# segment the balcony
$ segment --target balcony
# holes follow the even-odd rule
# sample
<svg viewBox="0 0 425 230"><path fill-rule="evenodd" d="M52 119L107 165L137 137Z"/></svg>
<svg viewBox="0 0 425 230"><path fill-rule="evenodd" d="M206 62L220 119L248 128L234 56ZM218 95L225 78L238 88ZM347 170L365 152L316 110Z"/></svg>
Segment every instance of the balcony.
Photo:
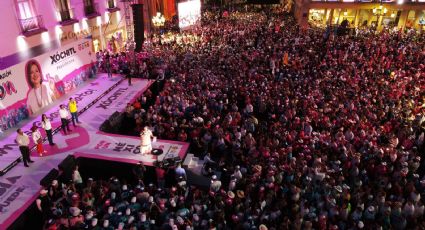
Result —
<svg viewBox="0 0 425 230"><path fill-rule="evenodd" d="M21 31L23 35L27 37L30 36L47 31L47 30L44 25L43 19L41 15L36 15L38 16L28 18L26 19L18 19Z"/></svg>
<svg viewBox="0 0 425 230"><path fill-rule="evenodd" d="M100 14L98 9L98 5L99 4L95 3L90 5L85 5L84 7L84 11L85 15L88 19L93 18L99 16L100 16Z"/></svg>
<svg viewBox="0 0 425 230"><path fill-rule="evenodd" d="M108 0L108 6L107 8L108 12L112 13L120 10L121 9L117 7L114 0Z"/></svg>
<svg viewBox="0 0 425 230"><path fill-rule="evenodd" d="M63 25L70 25L78 22L78 20L74 18L73 9L65 9L57 11L58 15L60 18L60 24Z"/></svg>

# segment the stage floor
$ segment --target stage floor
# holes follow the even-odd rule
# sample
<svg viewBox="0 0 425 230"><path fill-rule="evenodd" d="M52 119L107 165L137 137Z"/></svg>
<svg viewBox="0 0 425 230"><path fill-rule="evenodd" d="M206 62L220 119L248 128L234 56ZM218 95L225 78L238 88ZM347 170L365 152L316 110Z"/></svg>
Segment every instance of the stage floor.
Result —
<svg viewBox="0 0 425 230"><path fill-rule="evenodd" d="M70 125L72 132L66 135L59 131L53 138L57 145L52 147L45 143L44 147L49 152L40 158L34 151L31 155L33 161L28 168L24 167L23 163L19 163L6 174L0 178L0 229L5 229L19 217L38 196L40 188L40 181L52 168L57 168L58 164L70 154L74 154L77 157L85 157L110 160L131 163L142 161L147 165L151 165L156 160L178 156L184 160L189 144L182 142L159 140L153 143L153 148L160 148L164 152L161 156L143 155L138 154L139 138L119 135L107 134L99 131L100 126L114 111L123 111L127 103L133 100L148 88L151 82L147 80L133 79L132 86L128 86L127 81L123 81L99 100L78 118L82 123L75 127ZM117 80L110 80L104 75L100 75L97 79L76 92L74 96L83 95L79 103L79 108L83 108L91 103L115 84ZM4 145L14 142L16 135L15 131L2 140L0 145L7 153L0 156L0 167L7 165L21 155L16 145L5 150ZM54 127L60 126L60 120L56 118L51 121ZM22 129L27 131L33 123L28 122ZM57 111L56 106L45 113L52 113ZM63 98L62 104L67 102L68 98ZM91 91L91 94L85 93Z"/></svg>

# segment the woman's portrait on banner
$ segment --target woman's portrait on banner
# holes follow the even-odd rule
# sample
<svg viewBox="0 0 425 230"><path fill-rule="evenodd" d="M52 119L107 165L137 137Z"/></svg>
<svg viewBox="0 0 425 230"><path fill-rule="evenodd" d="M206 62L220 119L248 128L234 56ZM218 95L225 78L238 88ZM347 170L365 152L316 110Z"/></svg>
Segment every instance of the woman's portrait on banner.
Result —
<svg viewBox="0 0 425 230"><path fill-rule="evenodd" d="M27 82L30 87L29 91L27 95L27 107L31 115L39 111L39 110L52 103L54 99L54 94L50 87L48 82L43 82L43 76L41 67L39 63L35 60L31 60L27 62L25 69L26 78Z"/></svg>

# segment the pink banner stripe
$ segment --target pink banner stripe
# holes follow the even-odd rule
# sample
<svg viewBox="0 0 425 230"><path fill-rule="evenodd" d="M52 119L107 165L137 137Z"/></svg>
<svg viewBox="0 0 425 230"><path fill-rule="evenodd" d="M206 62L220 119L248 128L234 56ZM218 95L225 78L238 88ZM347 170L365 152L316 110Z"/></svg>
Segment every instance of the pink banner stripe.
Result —
<svg viewBox="0 0 425 230"><path fill-rule="evenodd" d="M115 134L107 133L101 131L97 131L96 134L101 134L106 136L117 137L125 137L133 139L139 139L139 137L132 136L128 136L119 134ZM170 140L157 139L157 142L161 142L173 144L184 145L189 145L189 143L187 142L176 141Z"/></svg>
<svg viewBox="0 0 425 230"><path fill-rule="evenodd" d="M189 148L190 144L191 143L185 142L175 141L171 140L167 140L157 139L157 143L160 142L172 144L181 145L182 147L178 154L181 159L184 160L185 155ZM97 131L96 134L98 134L113 137L125 137L136 140L139 140L139 137L131 136L127 136L118 134L114 134L106 133L101 131Z"/></svg>
<svg viewBox="0 0 425 230"><path fill-rule="evenodd" d="M39 194L37 193L36 193L22 205L19 209L15 210L11 216L2 223L0 225L0 229L6 229L12 224L13 224L16 219L18 219L23 212L38 198Z"/></svg>
<svg viewBox="0 0 425 230"><path fill-rule="evenodd" d="M87 158L104 160L111 161L121 162L125 163L136 164L140 162L142 160L126 159L127 158L114 157L106 156L102 155L92 154L80 152L77 152L73 154L76 157L83 157ZM149 166L153 166L152 162L143 162L145 166L146 165Z"/></svg>

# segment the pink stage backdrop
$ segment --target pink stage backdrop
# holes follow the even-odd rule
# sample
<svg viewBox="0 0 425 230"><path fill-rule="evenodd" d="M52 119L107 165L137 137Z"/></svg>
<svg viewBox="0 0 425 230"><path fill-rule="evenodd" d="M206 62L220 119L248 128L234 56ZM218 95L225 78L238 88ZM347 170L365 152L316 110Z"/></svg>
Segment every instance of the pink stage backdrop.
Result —
<svg viewBox="0 0 425 230"><path fill-rule="evenodd" d="M78 41L64 46L60 48L25 61L0 71L0 128L3 130L13 127L20 121L37 112L63 95L74 89L88 78L95 75L94 65L96 58L92 51L91 39L82 39Z"/></svg>

